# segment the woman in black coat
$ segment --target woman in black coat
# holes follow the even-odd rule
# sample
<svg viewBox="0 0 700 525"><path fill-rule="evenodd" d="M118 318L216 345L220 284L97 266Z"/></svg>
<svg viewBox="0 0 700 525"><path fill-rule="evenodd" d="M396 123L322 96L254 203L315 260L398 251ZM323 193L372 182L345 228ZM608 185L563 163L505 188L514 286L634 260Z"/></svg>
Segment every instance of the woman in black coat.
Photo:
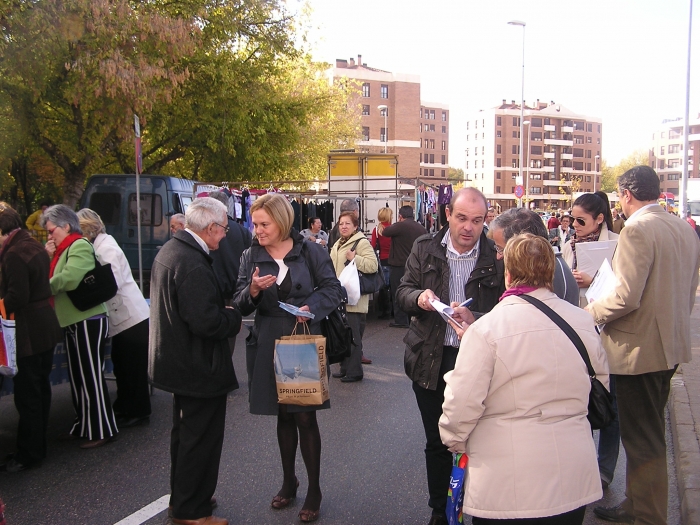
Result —
<svg viewBox="0 0 700 525"><path fill-rule="evenodd" d="M0 202L0 294L7 314L14 314L16 325L17 359L18 372L14 379L14 402L19 414L17 441L17 452L10 455L6 463L0 466L0 470L8 472L18 472L27 468L39 466L47 454L46 434L51 400L51 387L49 377L52 368L54 347L61 338L62 332L53 308L49 301L52 294L49 283L49 272L50 260L43 246L25 230L19 214L4 202Z"/></svg>
<svg viewBox="0 0 700 525"><path fill-rule="evenodd" d="M247 340L246 357L249 382L250 413L277 416L277 433L281 456L284 480L281 489L271 502L272 508L279 509L287 507L296 495L298 483L295 473L297 441L307 470L309 484L306 499L298 518L304 522L315 521L318 517L322 497L319 480L320 474L321 440L316 415L316 409L330 408L329 402L316 406L302 406L278 404L273 362L275 340L284 335L290 335L296 323L307 320L287 313L279 307L278 301L290 303L314 314L315 318L308 324L311 334L321 334L319 322L342 302L342 290L326 250L318 244L305 241L292 227L294 216L291 206L283 196L278 194L267 194L257 199L250 209L256 237L251 247L242 256L234 303L244 316L256 311L255 324Z"/></svg>

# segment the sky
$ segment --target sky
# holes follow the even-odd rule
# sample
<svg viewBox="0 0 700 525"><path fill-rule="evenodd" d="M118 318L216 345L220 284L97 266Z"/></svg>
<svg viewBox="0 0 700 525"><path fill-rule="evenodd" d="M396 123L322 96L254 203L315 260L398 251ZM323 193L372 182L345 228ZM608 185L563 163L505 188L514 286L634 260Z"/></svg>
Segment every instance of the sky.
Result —
<svg viewBox="0 0 700 525"><path fill-rule="evenodd" d="M611 166L637 149L649 149L652 135L664 119L684 117L690 0L380 0L307 0L311 8L309 35L314 59L335 64L335 58L347 59L361 55L366 65L391 72L420 75L422 100L449 104L451 119L449 165L464 168L466 121L474 112L499 105L503 99L520 101L521 94L523 28L507 24L511 20L525 21L525 101L555 101L576 113L603 118L602 158ZM690 117L697 118L700 111L700 2L695 1L693 16Z"/></svg>

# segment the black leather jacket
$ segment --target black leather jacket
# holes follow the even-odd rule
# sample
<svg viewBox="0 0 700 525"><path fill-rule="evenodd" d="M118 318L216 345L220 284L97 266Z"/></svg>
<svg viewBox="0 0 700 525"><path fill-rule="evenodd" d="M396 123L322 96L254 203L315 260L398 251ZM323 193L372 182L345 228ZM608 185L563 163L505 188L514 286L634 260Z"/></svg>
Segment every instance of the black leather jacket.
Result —
<svg viewBox="0 0 700 525"><path fill-rule="evenodd" d="M417 303L419 295L426 289L431 289L444 304L449 304L449 292L450 270L446 255L446 247L440 243L449 229L447 225L439 233L424 235L417 239L406 263L405 272L397 292L397 299L400 308L412 317L409 329L404 339L406 346L404 362L406 373L411 380L426 389L435 390L438 382L446 327L445 321L435 312L429 312L420 308ZM498 302L500 297L505 290L503 261L497 259L494 244L483 232L480 238L480 252L476 265L465 285L465 297L474 299L469 307L477 318L491 310Z"/></svg>

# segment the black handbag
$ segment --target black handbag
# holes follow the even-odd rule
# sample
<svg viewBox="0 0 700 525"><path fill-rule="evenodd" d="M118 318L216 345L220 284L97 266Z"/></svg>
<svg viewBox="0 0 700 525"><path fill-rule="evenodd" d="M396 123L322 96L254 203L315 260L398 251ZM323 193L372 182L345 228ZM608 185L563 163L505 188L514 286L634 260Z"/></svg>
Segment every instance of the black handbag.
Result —
<svg viewBox="0 0 700 525"><path fill-rule="evenodd" d="M551 319L569 338L575 346L586 364L591 383L591 388L589 396L588 411L588 419L592 429L601 429L606 427L616 419L615 412L613 408L613 397L596 377L595 371L592 367L588 353L581 339L572 327L562 318L549 307L541 301L533 297L526 295L519 296L536 307Z"/></svg>
<svg viewBox="0 0 700 525"><path fill-rule="evenodd" d="M111 299L117 294L118 286L109 263L101 265L96 257L93 248L93 255L95 263L95 268L89 271L84 275L77 288L66 292L73 305L80 311L86 311L99 305ZM69 246L67 257L69 257L70 246Z"/></svg>
<svg viewBox="0 0 700 525"><path fill-rule="evenodd" d="M326 337L326 351L327 359L329 364L340 363L346 358L350 356L354 342L351 328L348 323L345 304L348 300L345 297L343 302L326 317L320 322L322 334Z"/></svg>
<svg viewBox="0 0 700 525"><path fill-rule="evenodd" d="M360 286L360 292L362 295L369 294L373 294L380 291L385 285L380 262L375 253L375 257L377 260L378 270L373 273L364 273L358 270L358 274ZM350 250L354 251L357 245L362 239L357 239Z"/></svg>

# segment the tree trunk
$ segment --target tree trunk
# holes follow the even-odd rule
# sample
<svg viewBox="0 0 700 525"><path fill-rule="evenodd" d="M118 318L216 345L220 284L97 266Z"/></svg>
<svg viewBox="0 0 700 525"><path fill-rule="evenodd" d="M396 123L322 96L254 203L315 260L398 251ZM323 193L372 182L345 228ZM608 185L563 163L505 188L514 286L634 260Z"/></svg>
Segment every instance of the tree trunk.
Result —
<svg viewBox="0 0 700 525"><path fill-rule="evenodd" d="M63 199L63 203L71 208L75 208L84 190L84 186L86 175L81 172L69 172L64 170L64 178L63 191L64 195Z"/></svg>

